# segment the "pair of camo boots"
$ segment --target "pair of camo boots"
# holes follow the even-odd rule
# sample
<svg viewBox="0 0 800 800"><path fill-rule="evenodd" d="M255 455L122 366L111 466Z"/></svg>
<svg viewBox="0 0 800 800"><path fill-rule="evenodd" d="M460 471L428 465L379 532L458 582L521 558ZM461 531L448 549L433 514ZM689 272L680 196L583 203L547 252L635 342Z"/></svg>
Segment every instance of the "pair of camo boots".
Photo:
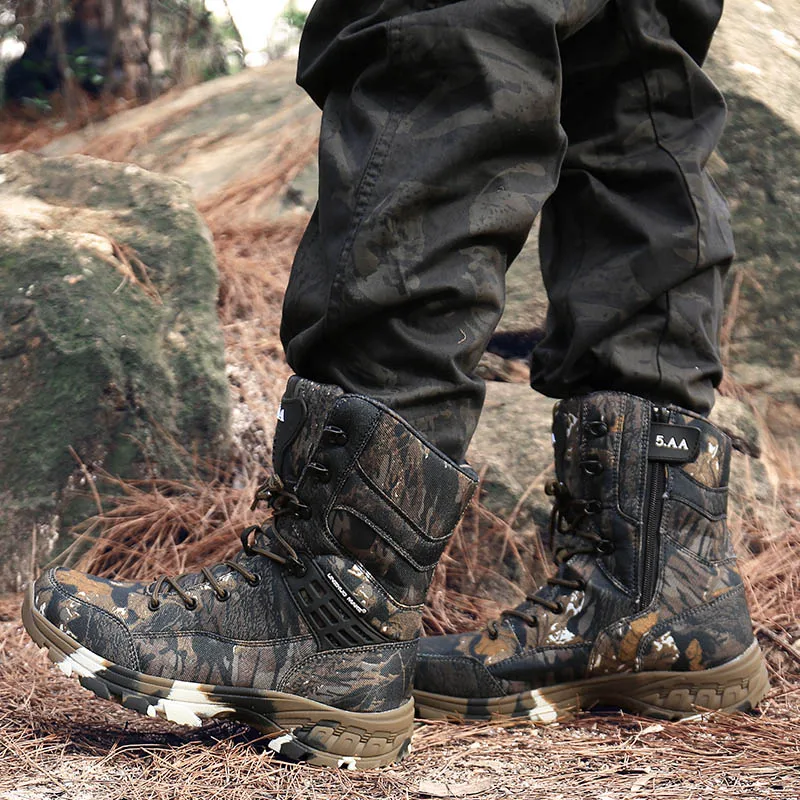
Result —
<svg viewBox="0 0 800 800"><path fill-rule="evenodd" d="M362 769L392 763L409 750L415 710L424 718L483 718L520 714L542 723L599 703L672 720L711 710L731 711L755 706L769 684L751 622L725 523L730 446L727 437L701 416L620 393L602 392L558 402L553 425L557 480L547 488L553 496L552 536L557 574L541 589L480 632L420 639L422 607L435 566L476 488L477 475L436 451L396 414L375 400L293 377L282 400L274 447L274 476L256 495L274 509L271 524L244 530L239 556L195 574L160 578L149 584L112 581L62 568L48 570L31 589L22 611L27 631L61 668L100 696L146 714L193 726L211 717L231 717L276 734L269 745L287 759Z"/></svg>

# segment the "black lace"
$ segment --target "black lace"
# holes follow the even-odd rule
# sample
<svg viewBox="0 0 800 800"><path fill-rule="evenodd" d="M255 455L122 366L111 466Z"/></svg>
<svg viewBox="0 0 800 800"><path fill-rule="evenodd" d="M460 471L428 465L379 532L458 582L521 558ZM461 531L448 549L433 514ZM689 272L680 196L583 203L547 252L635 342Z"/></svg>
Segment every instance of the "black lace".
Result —
<svg viewBox="0 0 800 800"><path fill-rule="evenodd" d="M248 526L240 535L242 549L247 556L262 556L292 570L297 574L305 573L305 565L294 548L280 533L276 524L267 528L264 524ZM254 511L260 502L265 501L273 510L273 519L290 516L307 520L310 516L310 508L301 502L296 495L285 487L279 476L273 475L257 489L250 509ZM150 586L148 607L154 611L160 606L160 594L173 591L180 597L187 609L192 610L198 606L197 599L185 591L180 582L186 575L174 577L162 575ZM215 567L203 567L200 572L211 587L220 601L229 600L230 592L222 586L212 572ZM232 560L226 560L216 565L230 568L238 573L252 586L259 585L261 577ZM259 536L268 534L279 543L285 555L263 548L256 543ZM307 465L322 475L327 473L327 468L317 464Z"/></svg>
<svg viewBox="0 0 800 800"><path fill-rule="evenodd" d="M549 547L552 548L556 538L571 535L586 541L591 546L562 546L555 550L553 559L560 573L563 565L573 556L582 554L593 555L611 553L614 544L591 529L582 529L581 525L587 518L601 512L602 504L596 500L574 499L564 484L557 481L552 481L545 485L545 493L553 498L553 507L551 512L549 528ZM564 611L563 603L546 599L535 594L530 594L525 597L527 602L558 614ZM585 589L585 583L579 579L570 579L556 576L547 579L546 584L576 590ZM532 627L538 624L537 617L516 608L503 610L500 617L516 617ZM487 629L491 638L496 638L499 634L498 624L501 620L494 619L487 624Z"/></svg>

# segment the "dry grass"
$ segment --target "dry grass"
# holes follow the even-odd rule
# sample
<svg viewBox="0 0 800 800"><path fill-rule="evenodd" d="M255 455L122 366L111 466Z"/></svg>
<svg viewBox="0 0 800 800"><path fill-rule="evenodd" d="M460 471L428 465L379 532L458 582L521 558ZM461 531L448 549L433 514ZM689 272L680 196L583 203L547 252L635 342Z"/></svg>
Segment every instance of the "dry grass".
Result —
<svg viewBox="0 0 800 800"><path fill-rule="evenodd" d="M80 93L76 117L72 122L66 120L60 107L61 103L59 94L52 95L51 101L54 105L53 113L45 119L40 112L28 109L18 103L11 103L0 108L0 152L4 153L14 150L23 150L35 152L57 138L85 127L89 123L103 118L107 113L99 100L92 98L84 93Z"/></svg>
<svg viewBox="0 0 800 800"><path fill-rule="evenodd" d="M28 640L17 621L19 599L7 599L0 608L0 687L0 754L4 768L0 774L0 796L5 800L52 800L69 797L84 800L137 800L147 798L237 800L253 798L414 798L432 796L472 796L484 798L631 798L648 796L660 800L770 798L798 798L800 788L800 688L776 658L778 652L766 642L775 689L761 716L716 717L703 722L661 723L619 715L584 715L565 725L537 728L524 724L422 725L416 733L413 752L401 765L363 774L305 768L278 762L255 731L229 724L213 724L192 732L140 716L93 697L51 667L45 655Z"/></svg>

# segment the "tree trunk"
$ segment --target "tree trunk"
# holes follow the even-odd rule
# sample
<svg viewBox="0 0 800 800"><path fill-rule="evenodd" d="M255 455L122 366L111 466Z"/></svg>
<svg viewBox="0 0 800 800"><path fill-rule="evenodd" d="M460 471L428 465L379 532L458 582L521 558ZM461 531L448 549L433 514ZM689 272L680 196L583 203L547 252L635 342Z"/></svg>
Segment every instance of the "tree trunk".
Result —
<svg viewBox="0 0 800 800"><path fill-rule="evenodd" d="M123 95L131 99L147 99L150 94L150 69L149 65L150 45L149 37L152 13L152 0L117 0L121 6L122 18L119 29L119 53L123 70Z"/></svg>
<svg viewBox="0 0 800 800"><path fill-rule="evenodd" d="M176 85L181 86L186 80L186 61L188 53L188 43L194 29L195 23L191 0L185 4L183 11L184 15L177 42L174 51L174 55L172 69Z"/></svg>
<svg viewBox="0 0 800 800"><path fill-rule="evenodd" d="M61 0L51 0L50 9L50 23L52 27L52 49L55 59L60 79L61 89L67 119L71 122L75 121L77 110L77 88L73 73L69 63L67 49L61 25L63 8Z"/></svg>
<svg viewBox="0 0 800 800"><path fill-rule="evenodd" d="M37 31L41 24L47 16L43 7L42 0L18 0L15 11L15 23L22 25L22 29L19 38L21 42L27 44L33 34Z"/></svg>
<svg viewBox="0 0 800 800"><path fill-rule="evenodd" d="M89 27L99 27L105 30L108 39L109 55L106 77L105 93L120 95L128 99L147 99L150 93L150 80L149 59L150 49L149 36L152 0L71 0L70 4L74 18L80 20Z"/></svg>

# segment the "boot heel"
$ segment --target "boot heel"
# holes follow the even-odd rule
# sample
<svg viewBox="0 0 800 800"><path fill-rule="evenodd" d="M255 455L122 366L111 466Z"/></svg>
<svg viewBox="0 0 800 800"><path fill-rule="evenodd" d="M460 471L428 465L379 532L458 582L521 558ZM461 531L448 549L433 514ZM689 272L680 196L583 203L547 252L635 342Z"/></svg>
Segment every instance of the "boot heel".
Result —
<svg viewBox="0 0 800 800"><path fill-rule="evenodd" d="M764 659L757 642L753 643L742 655L723 665L711 669L677 673L640 673L634 677L642 684L637 688L634 681L627 687L630 691L630 700L626 705L629 710L652 716L674 719L684 719L699 716L706 712L727 712L746 711L755 708L769 690L769 680Z"/></svg>
<svg viewBox="0 0 800 800"><path fill-rule="evenodd" d="M297 726L299 714L294 709L285 716L279 712L273 715L274 722L288 731L269 741L269 747L277 753L294 761L302 761L321 766L340 767L350 769L365 769L392 764L402 759L409 751L413 731L414 701L410 700L401 707L384 712L372 713L348 712L333 708L327 709L328 713L320 714L319 706L312 712L317 721Z"/></svg>

